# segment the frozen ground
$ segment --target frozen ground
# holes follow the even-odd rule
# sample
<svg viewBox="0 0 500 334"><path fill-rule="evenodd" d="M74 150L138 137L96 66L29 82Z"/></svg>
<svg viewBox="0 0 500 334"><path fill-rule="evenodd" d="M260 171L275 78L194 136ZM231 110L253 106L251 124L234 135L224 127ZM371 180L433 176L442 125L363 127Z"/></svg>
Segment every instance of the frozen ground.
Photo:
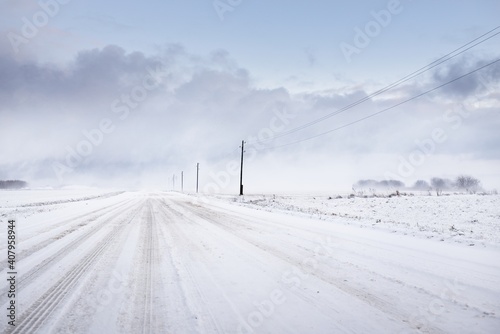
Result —
<svg viewBox="0 0 500 334"><path fill-rule="evenodd" d="M334 199L291 196L199 197L159 192L116 192L81 190L53 191L44 193L37 191L0 191L0 218L5 227L7 219L17 219L17 259L16 298L17 325L14 329L7 325L7 242L6 227L0 231L0 304L5 313L0 324L0 332L15 333L497 333L500 326L500 248L498 244L498 196L468 196L440 198ZM450 225L459 231L473 225L472 234L454 235Z"/></svg>
<svg viewBox="0 0 500 334"><path fill-rule="evenodd" d="M425 193L418 193L413 195L385 197L353 197L333 195L246 195L241 198L237 196L214 196L217 198L243 206L256 209L330 221L337 224L345 224L358 226L362 228L371 228L385 230L401 234L433 239L463 243L473 246L484 246L491 244L500 246L500 195L485 195L447 194L443 196L429 196Z"/></svg>

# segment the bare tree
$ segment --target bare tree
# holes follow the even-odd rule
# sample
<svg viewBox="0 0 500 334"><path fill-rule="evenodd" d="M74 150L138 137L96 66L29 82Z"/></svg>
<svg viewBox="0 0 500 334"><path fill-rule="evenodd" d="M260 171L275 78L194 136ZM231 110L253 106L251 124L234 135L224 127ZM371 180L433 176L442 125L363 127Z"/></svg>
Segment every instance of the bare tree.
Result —
<svg viewBox="0 0 500 334"><path fill-rule="evenodd" d="M378 181L370 179L366 180L360 180L353 186L358 187L365 188L382 189L396 188L395 189L405 188L405 184L401 181L397 180L386 180Z"/></svg>
<svg viewBox="0 0 500 334"><path fill-rule="evenodd" d="M28 185L25 181L17 180L0 180L0 189L19 189L27 187Z"/></svg>
<svg viewBox="0 0 500 334"><path fill-rule="evenodd" d="M456 178L455 184L458 189L460 189L464 190L469 193L476 193L480 188L480 180L468 175L461 175Z"/></svg>
<svg viewBox="0 0 500 334"><path fill-rule="evenodd" d="M413 189L418 190L427 190L431 187L430 186L425 180L417 180L413 186Z"/></svg>
<svg viewBox="0 0 500 334"><path fill-rule="evenodd" d="M444 189L446 184L445 180L440 178L435 177L431 179L431 184L432 188L436 191L436 195L439 196L442 194L443 189Z"/></svg>

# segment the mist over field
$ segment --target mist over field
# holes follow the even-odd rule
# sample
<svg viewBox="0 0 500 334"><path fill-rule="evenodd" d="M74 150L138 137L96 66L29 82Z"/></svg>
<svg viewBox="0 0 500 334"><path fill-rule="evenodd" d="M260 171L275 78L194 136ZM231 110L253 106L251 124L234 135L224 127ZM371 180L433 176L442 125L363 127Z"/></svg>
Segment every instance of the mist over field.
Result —
<svg viewBox="0 0 500 334"><path fill-rule="evenodd" d="M81 5L76 3L53 5L51 11L41 5L24 7L8 0L1 7L13 17L0 24L5 38L0 41L0 122L1 126L0 179L24 179L34 186L58 186L74 185L172 188L172 176L185 172L187 189L195 190L196 162L201 164L200 180L203 186L214 182L223 184L217 192L233 192L239 189L239 173L231 166L239 162L241 140L247 140L247 164L246 183L248 191L308 191L349 188L358 179L396 179L408 184L433 177L453 178L460 174L473 174L493 189L499 187L498 81L500 65L495 63L471 73L492 61L498 52L493 31L477 41L484 29L463 27L441 47L424 55L400 58L396 46L402 37L394 34L395 30L411 26L410 32L418 36L416 24L408 20L421 5L407 3L370 9L366 27L379 26L379 33L371 37L361 25L353 27L343 19L345 32L329 35L328 45L320 44L321 36L310 35L310 39L282 40L282 44L298 47L299 55L289 55L298 62L292 67L281 53L271 53L264 62L259 52L254 60L240 50L248 27L241 20L252 15L247 3L233 13L208 8L210 27L222 34L207 39L207 45L200 47L192 37L183 39L168 34L146 47L143 43L121 43L123 37L133 31L131 39L138 39L138 21L130 25L118 24L128 16L124 11L116 20L88 14L77 15ZM431 62L471 40L475 40L473 49L451 55L437 66ZM106 31L98 42L70 37L91 27L93 35L100 29ZM429 63L425 71L379 94L373 94ZM404 102L467 73L471 74L411 101ZM266 50L266 42L259 46L251 39L245 50ZM330 63L336 64L327 80L318 74L321 69L330 70ZM236 39L229 25L239 26L242 36ZM411 50L423 42L414 39L405 43ZM33 20L44 15L51 16L46 25ZM218 182L217 176L229 173L229 182ZM307 10L318 16L323 3ZM71 30L71 18L76 18L77 31ZM346 45L356 48L357 52L346 54ZM331 60L324 56L326 49L335 55ZM383 49L391 40L394 45L390 50ZM271 63L279 70L265 70ZM56 42L67 47L53 49ZM394 67L387 63L390 59L399 65ZM304 43L317 45L303 49ZM176 20L169 25L183 26ZM480 13L488 6L475 8ZM337 39L339 48L331 48ZM392 108L374 117L370 115ZM150 25L141 21L144 30Z"/></svg>
<svg viewBox="0 0 500 334"><path fill-rule="evenodd" d="M187 1L4 0L0 2L0 283L0 333L73 333L78 334L127 333L274 333L497 333L500 326L500 130L500 2L496 0L270 1L225 0Z"/></svg>

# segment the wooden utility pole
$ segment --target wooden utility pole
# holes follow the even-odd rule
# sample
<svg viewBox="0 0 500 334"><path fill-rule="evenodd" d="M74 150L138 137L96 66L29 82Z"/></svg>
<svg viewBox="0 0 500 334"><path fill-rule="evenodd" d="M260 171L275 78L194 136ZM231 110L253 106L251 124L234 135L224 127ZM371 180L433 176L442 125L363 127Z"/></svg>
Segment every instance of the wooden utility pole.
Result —
<svg viewBox="0 0 500 334"><path fill-rule="evenodd" d="M172 178L173 182L173 191L175 191L175 175L174 173Z"/></svg>
<svg viewBox="0 0 500 334"><path fill-rule="evenodd" d="M183 192L183 171L181 171L181 192Z"/></svg>
<svg viewBox="0 0 500 334"><path fill-rule="evenodd" d="M243 194L243 171L244 147L245 142L243 139L241 146L241 161L240 178L240 194L238 195L242 196Z"/></svg>
<svg viewBox="0 0 500 334"><path fill-rule="evenodd" d="M198 193L199 179L199 163L197 163L196 179L196 193Z"/></svg>

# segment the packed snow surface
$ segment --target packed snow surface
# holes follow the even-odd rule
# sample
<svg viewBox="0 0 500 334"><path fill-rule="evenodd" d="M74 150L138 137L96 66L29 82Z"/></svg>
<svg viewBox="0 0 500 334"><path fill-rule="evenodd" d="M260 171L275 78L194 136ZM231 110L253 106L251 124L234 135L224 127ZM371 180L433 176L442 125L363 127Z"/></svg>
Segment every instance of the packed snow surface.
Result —
<svg viewBox="0 0 500 334"><path fill-rule="evenodd" d="M1 307L4 311L0 332L11 333L498 333L500 326L500 197L495 195L405 196L386 198L337 198L325 196L200 196L161 192L122 192L86 189L0 191L0 219L4 227L11 218L16 220L16 327L7 323L8 292L7 227L0 232Z"/></svg>

